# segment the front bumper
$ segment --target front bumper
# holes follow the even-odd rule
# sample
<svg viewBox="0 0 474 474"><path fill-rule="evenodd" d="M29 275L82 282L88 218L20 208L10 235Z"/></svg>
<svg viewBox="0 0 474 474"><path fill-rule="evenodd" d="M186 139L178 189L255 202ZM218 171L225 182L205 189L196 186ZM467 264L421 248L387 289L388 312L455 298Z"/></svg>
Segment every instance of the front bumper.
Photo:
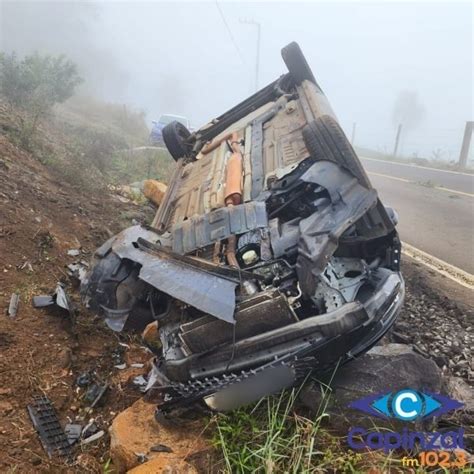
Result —
<svg viewBox="0 0 474 474"><path fill-rule="evenodd" d="M154 367L155 376L160 382L150 386L148 400L158 402L159 411L165 413L176 408L204 399L211 408L220 411L226 411L257 400L263 396L272 394L300 383L312 372L323 375L340 365L346 363L365 352L385 335L394 323L403 303L405 292L404 280L399 273L390 272L367 301L358 309L352 303L351 310L344 315L342 311L337 314L329 314L300 321L294 325L251 338L260 349L252 352L238 354L238 347L233 348L234 354L233 359L224 360L219 352L201 357L192 356L189 366L181 360L181 369L189 370L190 378L180 383L169 381L158 366ZM300 335L289 341L284 341L281 336L284 332L288 334L293 332ZM265 345L265 337L269 341L278 343ZM319 318L319 324L313 323L313 318ZM212 364L212 359L219 360Z"/></svg>

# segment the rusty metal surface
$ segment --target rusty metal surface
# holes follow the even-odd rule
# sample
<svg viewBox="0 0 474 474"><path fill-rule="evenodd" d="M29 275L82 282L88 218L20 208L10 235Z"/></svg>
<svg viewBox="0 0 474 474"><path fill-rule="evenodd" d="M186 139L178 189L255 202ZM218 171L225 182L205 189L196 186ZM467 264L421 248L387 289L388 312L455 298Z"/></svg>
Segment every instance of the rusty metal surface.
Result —
<svg viewBox="0 0 474 474"><path fill-rule="evenodd" d="M239 140L244 140L246 144L242 147L243 157L243 179L244 201L254 199L266 185L268 178L278 175L278 171L292 164L296 164L309 156L308 152L304 144L301 131L306 124L305 116L299 100L288 101L284 97L275 102L270 102L237 122L213 139L217 142L224 137L236 131ZM225 139L220 145L207 154L200 153L197 160L183 166L180 162L170 182L170 186L152 225L162 231L180 225L188 220L225 206L224 198L226 194L225 186L227 162L232 155Z"/></svg>

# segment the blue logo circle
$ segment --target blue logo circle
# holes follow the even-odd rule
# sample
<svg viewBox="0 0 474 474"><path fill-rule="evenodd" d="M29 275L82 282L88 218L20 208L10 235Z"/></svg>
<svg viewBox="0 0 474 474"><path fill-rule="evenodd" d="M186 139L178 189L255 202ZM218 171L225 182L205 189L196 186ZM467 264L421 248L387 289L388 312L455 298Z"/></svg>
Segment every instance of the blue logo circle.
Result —
<svg viewBox="0 0 474 474"><path fill-rule="evenodd" d="M397 393L393 396L391 405L394 416L402 420L407 421L413 420L423 415L423 400L421 397L416 391L407 389L408 390L403 390Z"/></svg>

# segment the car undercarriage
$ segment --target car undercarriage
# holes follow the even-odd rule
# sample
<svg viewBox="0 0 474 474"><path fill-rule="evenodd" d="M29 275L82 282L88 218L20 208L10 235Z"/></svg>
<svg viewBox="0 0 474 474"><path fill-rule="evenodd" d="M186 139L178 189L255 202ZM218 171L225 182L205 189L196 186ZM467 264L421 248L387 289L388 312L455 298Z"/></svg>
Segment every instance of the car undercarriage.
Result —
<svg viewBox="0 0 474 474"><path fill-rule="evenodd" d="M147 388L149 398L155 400L162 413L203 400L214 410L229 410L300 382L311 372L324 373L368 350L390 329L404 301L404 283L400 271L401 244L396 231L397 215L380 201L297 44L292 42L281 51L289 72L192 134L176 121L163 128L163 140L177 163L165 196L151 225L130 227L103 244L95 253L94 263L81 288L85 304L102 316L113 331L141 328L157 320L159 336L153 348L156 355Z"/></svg>

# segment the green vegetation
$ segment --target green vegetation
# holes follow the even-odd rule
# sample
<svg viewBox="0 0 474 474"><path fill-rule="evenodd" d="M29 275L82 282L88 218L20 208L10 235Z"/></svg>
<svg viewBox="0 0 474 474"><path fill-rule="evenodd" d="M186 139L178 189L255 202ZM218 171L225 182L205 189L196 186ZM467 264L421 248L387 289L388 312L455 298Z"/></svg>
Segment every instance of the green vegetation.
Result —
<svg viewBox="0 0 474 474"><path fill-rule="evenodd" d="M10 54L0 54L0 93L6 100L11 107L16 107L22 111L21 120L21 138L24 145L28 146L32 137L36 131L40 119L57 103L62 103L72 96L76 88L82 81L78 74L76 65L62 55L58 56L42 55L35 53L25 57L21 60L17 58L16 53Z"/></svg>
<svg viewBox="0 0 474 474"><path fill-rule="evenodd" d="M304 416L297 406L298 389L284 392L280 396L264 398L253 407L243 408L227 414L218 414L213 420L215 426L214 445L223 456L221 471L231 473L256 473L289 472L293 473L338 472L357 472L363 461L362 455L347 449L344 445L344 439L331 433L324 425L328 415L326 411L330 395L329 387L322 386L323 394L322 402L313 416Z"/></svg>
<svg viewBox="0 0 474 474"><path fill-rule="evenodd" d="M44 56L36 54L20 59L15 55L0 54L0 130L18 147L29 152L62 180L86 190L101 188L110 184L125 184L149 178L168 180L174 162L165 150L145 146L148 140L149 131L146 125L144 113L121 104L109 104L93 98L73 95L77 86L81 81L75 65L63 56Z"/></svg>

